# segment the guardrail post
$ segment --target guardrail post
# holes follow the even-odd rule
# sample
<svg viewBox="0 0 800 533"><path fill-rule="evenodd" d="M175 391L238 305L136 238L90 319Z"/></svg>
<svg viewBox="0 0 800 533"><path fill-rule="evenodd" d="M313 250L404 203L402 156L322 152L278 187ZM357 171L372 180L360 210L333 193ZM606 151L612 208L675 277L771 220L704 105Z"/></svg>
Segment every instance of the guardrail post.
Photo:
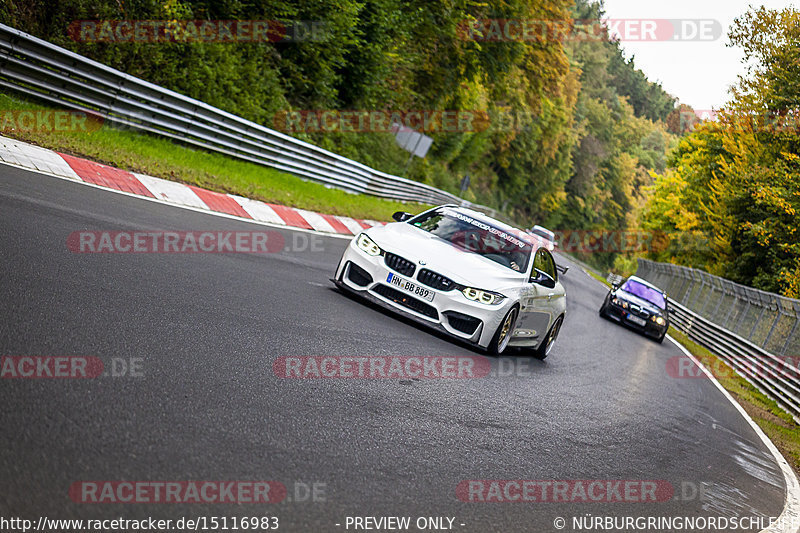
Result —
<svg viewBox="0 0 800 533"><path fill-rule="evenodd" d="M731 320L733 313L737 306L737 303L739 300L736 287L735 285L731 285L730 287L732 299L731 305L728 311L722 324L723 326L727 327Z"/></svg>
<svg viewBox="0 0 800 533"><path fill-rule="evenodd" d="M754 323L748 336L748 340L752 340L753 338L758 325L761 321L766 310L766 306L764 306L763 302L758 302L761 307L761 313L760 313L758 318Z"/></svg>
<svg viewBox="0 0 800 533"><path fill-rule="evenodd" d="M705 281L701 275L700 278L700 284L698 287L695 283L695 287L698 289L694 295L694 302L692 306L692 307L697 308L698 304L698 300L699 301L703 291L703 289L705 285ZM694 276L694 271L693 274Z"/></svg>
<svg viewBox="0 0 800 533"><path fill-rule="evenodd" d="M787 350L796 331L797 330L798 322L800 322L796 316L795 320L791 330L781 351L781 356L785 355Z"/></svg>
<svg viewBox="0 0 800 533"><path fill-rule="evenodd" d="M726 291L724 286L720 281L721 293L719 299L715 308L712 316L717 317L722 303L724 300L726 295Z"/></svg>
<svg viewBox="0 0 800 533"><path fill-rule="evenodd" d="M686 287L682 299L680 303L683 305L688 307L690 298L694 290L695 283L693 277L688 276L691 273L684 270L680 271L684 277L685 275L686 283Z"/></svg>
<svg viewBox="0 0 800 533"><path fill-rule="evenodd" d="M712 297L715 292L714 278L711 276L709 285L710 289L709 295L703 300L701 309L699 311L699 315L706 315L705 311Z"/></svg>
<svg viewBox="0 0 800 533"><path fill-rule="evenodd" d="M776 316L765 339L761 345L762 348L765 348L775 329L777 325L777 324L780 320L782 313L779 311Z"/></svg>
<svg viewBox="0 0 800 533"><path fill-rule="evenodd" d="M739 318L735 327L731 330L737 333L741 329L745 317L749 311L751 304L750 300L745 300L745 306Z"/></svg>
<svg viewBox="0 0 800 533"><path fill-rule="evenodd" d="M5 64L8 60L8 56L13 52L14 46L12 41L13 40L9 39L5 42L8 42L8 46L9 50L8 51L0 50L0 70L5 66Z"/></svg>
<svg viewBox="0 0 800 533"><path fill-rule="evenodd" d="M682 302L686 303L686 297L691 289L692 280L686 275L685 270L681 270L679 274L681 280L680 289L680 297Z"/></svg>

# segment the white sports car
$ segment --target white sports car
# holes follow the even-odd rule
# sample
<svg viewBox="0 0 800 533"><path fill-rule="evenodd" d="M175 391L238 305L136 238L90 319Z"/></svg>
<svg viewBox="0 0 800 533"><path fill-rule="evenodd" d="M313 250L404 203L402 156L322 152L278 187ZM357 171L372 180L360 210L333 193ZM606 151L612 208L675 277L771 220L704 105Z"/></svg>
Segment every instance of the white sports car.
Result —
<svg viewBox="0 0 800 533"><path fill-rule="evenodd" d="M500 354L509 346L522 348L541 359L548 355L559 333L566 311L566 293L558 278L558 268L551 253L524 232L478 212L453 205L444 205L414 216L400 211L392 216L398 222L368 229L355 237L344 252L333 280L340 289L358 294L386 308L484 349L493 354Z"/></svg>

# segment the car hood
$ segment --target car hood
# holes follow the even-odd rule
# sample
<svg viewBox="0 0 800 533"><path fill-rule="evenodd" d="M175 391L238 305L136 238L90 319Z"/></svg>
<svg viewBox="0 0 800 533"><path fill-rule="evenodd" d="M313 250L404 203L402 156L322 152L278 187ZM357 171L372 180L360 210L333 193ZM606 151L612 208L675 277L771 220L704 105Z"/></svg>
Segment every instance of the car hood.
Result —
<svg viewBox="0 0 800 533"><path fill-rule="evenodd" d="M618 290L614 292L613 296L639 306L647 310L652 314L656 314L665 315L665 311L654 304L644 299L622 290Z"/></svg>
<svg viewBox="0 0 800 533"><path fill-rule="evenodd" d="M461 284L489 290L497 290L506 286L519 286L526 278L525 273L517 273L510 269L474 253L465 252L440 238L407 223L391 223L381 227L373 227L366 231L367 235L375 241L384 250L401 256L413 262L420 267L432 270ZM424 266L419 262L424 261Z"/></svg>

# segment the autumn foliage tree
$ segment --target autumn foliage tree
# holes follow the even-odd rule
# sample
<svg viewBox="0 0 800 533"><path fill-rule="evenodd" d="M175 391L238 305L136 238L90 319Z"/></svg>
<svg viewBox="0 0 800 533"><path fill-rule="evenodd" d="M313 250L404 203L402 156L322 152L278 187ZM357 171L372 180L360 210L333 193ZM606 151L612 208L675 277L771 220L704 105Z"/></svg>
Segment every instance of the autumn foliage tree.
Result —
<svg viewBox="0 0 800 533"><path fill-rule="evenodd" d="M0 21L108 65L270 127L277 127L275 118L292 111L327 110L431 111L464 110L490 117L484 128L426 131L434 140L426 159L415 159L407 168L408 154L395 144L391 132L299 131L290 134L371 166L455 192L465 174L472 179L464 198L499 208L522 225L547 223L556 229L625 228L634 225L653 171L663 172L671 137L664 124L676 101L626 58L621 46L602 31L585 40L574 21L602 28L602 3L590 0L474 2L470 0L227 0L59 0L7 0L0 5ZM71 24L80 21L148 20L185 21L250 20L317 23L323 31L312 39L229 42L206 42L177 38L163 41L87 42L70 33ZM508 22L538 24L547 30L522 39L504 31L501 26ZM602 265L610 265L614 257L596 257Z"/></svg>
<svg viewBox="0 0 800 533"><path fill-rule="evenodd" d="M648 227L692 234L691 245L679 249L674 246L654 257L702 268L745 284L795 297L800 296L800 129L800 14L796 9L772 10L761 7L750 11L736 20L729 34L731 45L744 49L747 69L732 92L732 98L716 122L704 123L682 141L672 157L669 171L659 177L643 218Z"/></svg>

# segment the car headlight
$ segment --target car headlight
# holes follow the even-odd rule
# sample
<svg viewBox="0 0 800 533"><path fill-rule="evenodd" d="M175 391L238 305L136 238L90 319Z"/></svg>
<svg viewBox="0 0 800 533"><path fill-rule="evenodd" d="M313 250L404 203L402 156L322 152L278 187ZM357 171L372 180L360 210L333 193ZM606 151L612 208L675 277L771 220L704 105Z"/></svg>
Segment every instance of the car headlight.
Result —
<svg viewBox="0 0 800 533"><path fill-rule="evenodd" d="M364 233L361 233L358 237L356 242L359 248L366 253L371 256L377 256L381 254L381 250L379 246L371 239Z"/></svg>
<svg viewBox="0 0 800 533"><path fill-rule="evenodd" d="M503 301L506 298L502 294L469 287L464 287L462 292L467 299L489 305L496 305Z"/></svg>
<svg viewBox="0 0 800 533"><path fill-rule="evenodd" d="M612 301L615 305L621 306L622 308L627 309L629 306L628 302L615 297Z"/></svg>
<svg viewBox="0 0 800 533"><path fill-rule="evenodd" d="M661 316L653 316L652 319L655 322L659 325L663 325L666 323L665 319Z"/></svg>

